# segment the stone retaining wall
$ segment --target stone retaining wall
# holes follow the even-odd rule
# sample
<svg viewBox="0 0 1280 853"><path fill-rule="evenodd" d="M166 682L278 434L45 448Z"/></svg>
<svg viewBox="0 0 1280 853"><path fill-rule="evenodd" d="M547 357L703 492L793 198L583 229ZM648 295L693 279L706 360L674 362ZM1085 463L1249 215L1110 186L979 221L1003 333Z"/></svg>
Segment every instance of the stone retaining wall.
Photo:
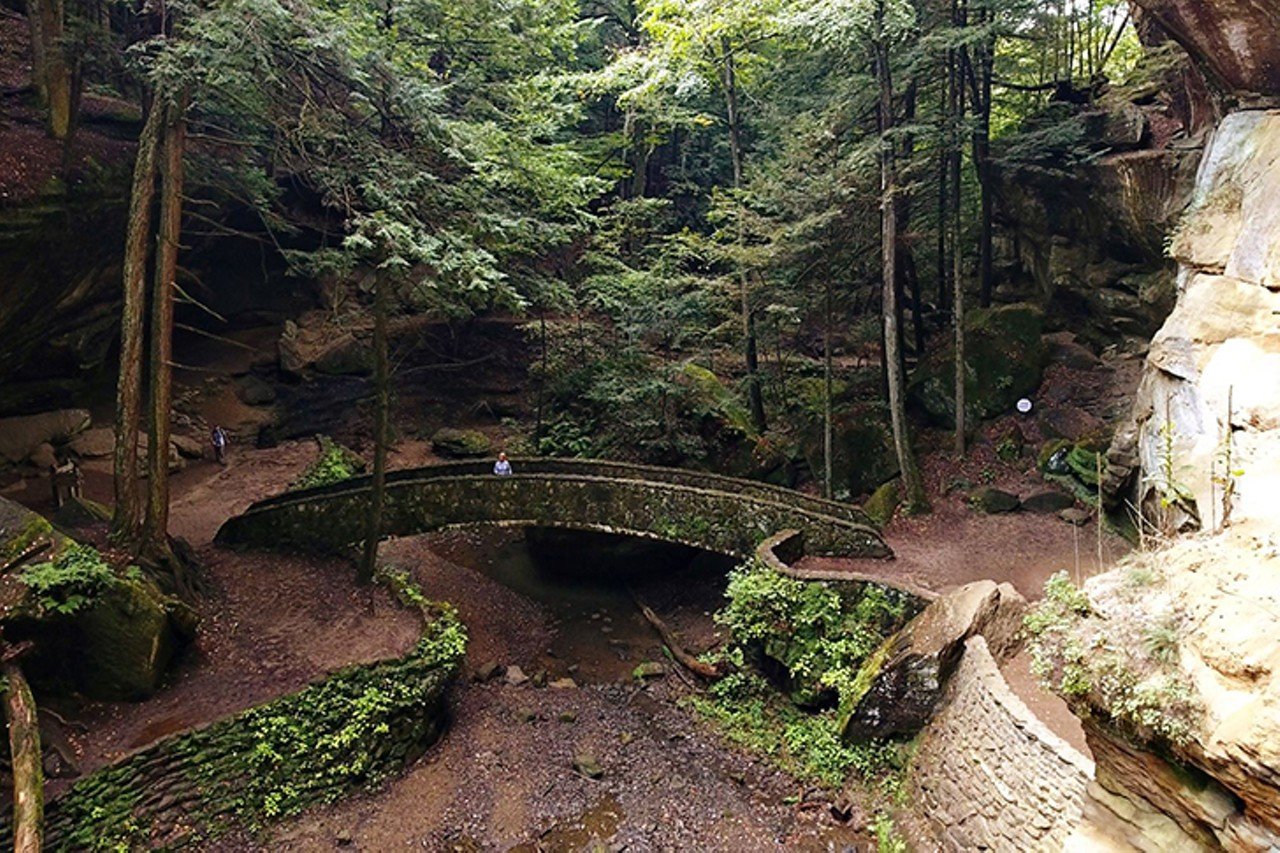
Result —
<svg viewBox="0 0 1280 853"><path fill-rule="evenodd" d="M1084 792L1093 776L1093 763L1053 733L1011 692L981 635L967 639L964 654L936 716L922 734L910 775L913 810L925 823L939 850L1058 851L1079 821Z"/></svg>
<svg viewBox="0 0 1280 853"><path fill-rule="evenodd" d="M75 782L68 791L46 804L46 850L149 849L198 845L235 828L246 828L336 799L355 788L375 785L422 753L442 732L446 721L445 690L461 659L466 638L451 608L436 612L400 578L388 578L406 604L422 607L427 621L422 638L407 655L369 665L348 667L300 691L211 724L165 738ZM0 848L13 845L10 814L0 818Z"/></svg>
<svg viewBox="0 0 1280 853"><path fill-rule="evenodd" d="M739 557L748 557L762 540L783 529L799 529L813 553L885 558L893 554L861 510L758 483L690 472L606 463L548 460L516 460L518 475L498 478L488 474L487 463L464 463L396 472L387 481L383 536L414 535L450 527L483 524L553 527L613 532L671 541ZM358 478L323 488L284 495L257 503L222 527L217 538L219 544L341 553L363 540L369 478Z"/></svg>

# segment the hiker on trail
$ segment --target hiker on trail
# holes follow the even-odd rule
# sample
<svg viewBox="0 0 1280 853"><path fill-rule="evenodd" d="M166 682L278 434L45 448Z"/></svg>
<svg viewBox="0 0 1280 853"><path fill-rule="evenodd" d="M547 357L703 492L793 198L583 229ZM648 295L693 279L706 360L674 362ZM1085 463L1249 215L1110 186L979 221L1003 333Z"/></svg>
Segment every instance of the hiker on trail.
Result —
<svg viewBox="0 0 1280 853"><path fill-rule="evenodd" d="M216 461L224 466L227 464L226 453L226 449L228 442L228 438L227 434L220 425L215 425L211 434L211 440L214 450Z"/></svg>
<svg viewBox="0 0 1280 853"><path fill-rule="evenodd" d="M497 460L494 466L493 473L498 476L509 476L513 474L511 465L505 453L500 452Z"/></svg>

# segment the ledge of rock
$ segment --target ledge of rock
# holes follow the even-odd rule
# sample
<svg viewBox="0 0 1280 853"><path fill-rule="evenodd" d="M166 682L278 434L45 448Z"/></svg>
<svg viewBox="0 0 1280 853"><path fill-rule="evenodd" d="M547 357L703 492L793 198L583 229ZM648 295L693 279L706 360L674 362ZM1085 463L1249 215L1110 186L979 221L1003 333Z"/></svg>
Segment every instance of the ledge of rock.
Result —
<svg viewBox="0 0 1280 853"><path fill-rule="evenodd" d="M933 601L902 630L888 639L863 665L846 708L842 709L840 729L847 740L914 734L928 722L962 654L966 638L982 633L997 658L1009 654L1015 649L1027 601L1010 585L987 580L967 584Z"/></svg>

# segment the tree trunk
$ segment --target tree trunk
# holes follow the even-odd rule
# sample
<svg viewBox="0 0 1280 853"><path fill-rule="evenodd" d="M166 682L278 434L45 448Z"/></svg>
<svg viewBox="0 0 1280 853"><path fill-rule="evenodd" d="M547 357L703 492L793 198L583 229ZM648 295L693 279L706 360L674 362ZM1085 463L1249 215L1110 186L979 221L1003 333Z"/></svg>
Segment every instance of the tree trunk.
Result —
<svg viewBox="0 0 1280 853"><path fill-rule="evenodd" d="M33 80L40 105L47 111L47 129L54 139L65 139L71 120L72 76L63 42L65 31L65 0L28 0L28 20L31 33L31 46L33 62Z"/></svg>
<svg viewBox="0 0 1280 853"><path fill-rule="evenodd" d="M966 451L966 421L964 331L965 312L963 282L963 252L961 246L962 222L962 208L961 141L959 130L966 108L965 88L961 64L952 52L949 72L950 88L948 109L951 119L948 141L950 148L948 180L951 186L951 208L948 212L948 227L952 257L950 270L952 315L954 333L955 423L955 453L962 458ZM953 0L952 11L954 25L959 26L963 23L959 3Z"/></svg>
<svg viewBox="0 0 1280 853"><path fill-rule="evenodd" d="M978 47L977 66L970 78L974 88L972 97L977 119L972 138L972 151L980 190L979 235L979 265L980 307L989 307L992 301L993 279L993 224L991 159L990 154L990 128L994 43L994 37L989 37ZM980 26L989 23L988 13L982 11L979 15Z"/></svg>
<svg viewBox="0 0 1280 853"><path fill-rule="evenodd" d="M112 541L132 551L141 543L143 512L138 477L138 435L140 424L142 393L142 354L145 331L146 277L152 222L152 208L155 191L156 156L164 109L157 101L149 112L140 137L133 175L123 269L123 302L121 328L121 347L117 391L114 461L115 506L112 525Z"/></svg>
<svg viewBox="0 0 1280 853"><path fill-rule="evenodd" d="M888 46L881 38L875 46L880 119L882 136L881 147L882 276L884 339L884 359L893 437L901 472L906 513L927 512L928 506L920 474L911 445L905 407L905 383L900 354L896 280L897 230L896 182L894 149L889 139L884 138L893 127L893 94ZM878 30L883 33L884 0L878 0L876 10Z"/></svg>
<svg viewBox="0 0 1280 853"><path fill-rule="evenodd" d="M161 189L159 227L152 295L150 407L148 461L148 493L144 551L156 558L168 557L169 475L169 456L172 398L172 348L174 299L180 246L186 127L185 122L186 94L178 94L171 102L155 104L155 108L165 110L163 149L160 167Z"/></svg>
<svg viewBox="0 0 1280 853"><path fill-rule="evenodd" d="M749 408L755 430L762 433L767 429L759 372L755 318L751 300L750 273L744 266L740 269L741 303ZM730 141L730 148L734 189L740 191L743 181L743 157L740 122L737 97L735 64L730 44L726 40L722 45L724 56L722 74ZM739 249L745 248L745 224L739 221Z"/></svg>
<svg viewBox="0 0 1280 853"><path fill-rule="evenodd" d="M384 500L390 402L389 377L390 372L388 346L389 300L387 274L379 271L375 284L375 314L374 337L375 377L374 458L364 547L357 580L363 584L371 583L374 575L381 533Z"/></svg>
<svg viewBox="0 0 1280 853"><path fill-rule="evenodd" d="M823 482L824 498L833 499L833 378L831 336L832 320L832 287L830 274L826 278L825 293L823 342L824 352L824 410L823 433Z"/></svg>
<svg viewBox="0 0 1280 853"><path fill-rule="evenodd" d="M13 776L14 808L12 820L15 853L39 853L42 847L44 830L44 787L42 758L37 707L27 682L19 666L12 662L6 662L2 669L7 685L5 701L5 713L8 724Z"/></svg>

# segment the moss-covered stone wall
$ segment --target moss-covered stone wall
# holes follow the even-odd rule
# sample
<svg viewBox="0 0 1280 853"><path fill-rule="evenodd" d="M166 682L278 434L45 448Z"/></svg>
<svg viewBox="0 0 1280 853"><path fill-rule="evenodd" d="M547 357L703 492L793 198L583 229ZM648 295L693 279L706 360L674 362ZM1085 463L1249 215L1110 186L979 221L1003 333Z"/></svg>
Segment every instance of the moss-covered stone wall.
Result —
<svg viewBox="0 0 1280 853"><path fill-rule="evenodd" d="M499 524L587 529L657 538L746 558L762 540L783 529L799 529L812 553L875 557L892 556L880 535L860 509L763 484L695 472L612 463L569 460L513 460L516 476L496 477L489 474L491 463L464 463L396 472L388 478L383 535L412 535L450 527L479 524ZM217 535L220 544L341 553L363 539L369 478L356 478L344 483L285 495L255 504L246 513L227 522Z"/></svg>
<svg viewBox="0 0 1280 853"><path fill-rule="evenodd" d="M444 694L465 650L466 635L451 607L430 605L400 577L389 579L404 602L423 609L426 627L414 649L404 657L343 669L300 691L195 730L166 738L80 780L46 807L46 849L55 850L165 848L195 845L236 829L251 830L263 823L340 797L355 788L374 785L403 767L435 741L445 726ZM12 845L8 816L0 824L0 847Z"/></svg>

